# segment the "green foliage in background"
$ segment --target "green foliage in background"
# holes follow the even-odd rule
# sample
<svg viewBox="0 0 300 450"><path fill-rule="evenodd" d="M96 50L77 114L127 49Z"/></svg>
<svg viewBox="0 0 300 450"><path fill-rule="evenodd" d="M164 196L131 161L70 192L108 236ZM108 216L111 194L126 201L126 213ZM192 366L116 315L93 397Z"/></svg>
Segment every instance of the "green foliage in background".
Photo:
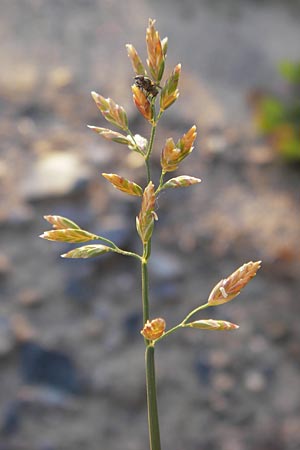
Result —
<svg viewBox="0 0 300 450"><path fill-rule="evenodd" d="M288 90L286 98L281 98L274 95L263 95L256 106L256 121L263 134L269 137L272 147L286 160L290 162L300 162L300 62L294 62L284 61L279 64L278 70L280 74L288 83Z"/></svg>

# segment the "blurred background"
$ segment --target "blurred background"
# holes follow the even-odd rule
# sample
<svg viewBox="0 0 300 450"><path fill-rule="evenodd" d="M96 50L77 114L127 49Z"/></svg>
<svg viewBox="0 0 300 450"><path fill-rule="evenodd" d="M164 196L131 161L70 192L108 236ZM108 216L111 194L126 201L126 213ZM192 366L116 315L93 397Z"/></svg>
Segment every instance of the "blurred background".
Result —
<svg viewBox="0 0 300 450"><path fill-rule="evenodd" d="M136 262L114 254L86 261L63 260L58 256L72 247L42 240L37 237L51 227L41 218L46 214L57 214L69 217L86 229L113 239L123 248L141 251L134 225L140 202L116 191L99 174L113 171L144 185L144 166L123 146L106 142L86 128L86 124L107 126L89 95L92 89L126 107L132 131L149 137L149 127L133 106L130 87L133 75L124 44L133 43L145 61L145 32L149 16L156 19L161 38L169 36L167 75L181 61L180 99L166 113L161 122L153 157L153 179L158 181L160 151L166 137L177 139L195 123L199 132L194 152L182 164L178 173L200 177L203 184L183 190L167 191L159 197L151 266L151 317L165 317L168 328L176 324L192 309L204 301L214 285L246 261L263 259L263 268L237 300L201 315L233 321L241 326L236 333L183 330L160 344L157 350L157 372L162 441L164 450L296 450L300 448L300 333L299 321L300 227L299 199L300 125L300 9L298 1L194 0L177 1L55 0L0 0L0 158L0 450L117 450L140 450L148 447L144 378L144 344L139 333L141 326L140 273Z"/></svg>

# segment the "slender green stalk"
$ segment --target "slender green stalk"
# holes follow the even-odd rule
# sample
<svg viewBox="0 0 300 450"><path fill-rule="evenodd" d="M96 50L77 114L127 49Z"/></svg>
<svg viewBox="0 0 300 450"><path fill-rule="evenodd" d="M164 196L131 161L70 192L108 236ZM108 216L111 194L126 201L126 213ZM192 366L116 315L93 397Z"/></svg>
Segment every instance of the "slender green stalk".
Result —
<svg viewBox="0 0 300 450"><path fill-rule="evenodd" d="M199 311L205 309L211 305L207 303L196 308L192 311L184 318L182 322L165 332L162 336L155 340L155 344L159 341L163 339L174 332L180 328L187 326L187 321L195 314Z"/></svg>
<svg viewBox="0 0 300 450"><path fill-rule="evenodd" d="M150 443L150 450L161 450L160 435L158 413L156 388L155 371L154 348L152 345L147 345L145 353L146 376L147 396L148 418L149 437Z"/></svg>
<svg viewBox="0 0 300 450"><path fill-rule="evenodd" d="M149 321L149 302L148 289L149 291L148 271L147 260L143 259L142 260L141 264L142 282L142 293L143 313L143 323L144 325L148 319Z"/></svg>
<svg viewBox="0 0 300 450"><path fill-rule="evenodd" d="M156 130L156 122L155 125L152 126L150 138L147 151L145 158L145 161L147 173L147 182L149 183L151 179L151 174L149 161L151 154L153 146Z"/></svg>

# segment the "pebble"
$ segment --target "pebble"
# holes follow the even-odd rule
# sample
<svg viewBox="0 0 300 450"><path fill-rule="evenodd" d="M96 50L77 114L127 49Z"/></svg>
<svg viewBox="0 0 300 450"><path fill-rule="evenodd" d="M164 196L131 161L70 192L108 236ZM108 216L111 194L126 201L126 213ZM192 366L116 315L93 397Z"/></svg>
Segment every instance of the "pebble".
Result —
<svg viewBox="0 0 300 450"><path fill-rule="evenodd" d="M89 178L90 172L79 157L71 153L53 151L40 156L34 164L23 183L22 191L27 201L39 200L56 197L64 197L84 188Z"/></svg>

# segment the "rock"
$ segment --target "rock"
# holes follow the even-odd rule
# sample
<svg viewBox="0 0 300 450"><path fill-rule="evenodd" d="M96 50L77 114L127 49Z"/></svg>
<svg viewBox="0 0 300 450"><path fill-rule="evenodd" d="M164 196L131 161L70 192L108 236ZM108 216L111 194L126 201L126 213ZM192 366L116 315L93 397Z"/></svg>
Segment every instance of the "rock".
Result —
<svg viewBox="0 0 300 450"><path fill-rule="evenodd" d="M53 151L53 152L40 155L39 159L35 163L23 183L22 191L26 199L30 201L58 197L65 197L84 188L89 178L90 172L79 157L71 153Z"/></svg>
<svg viewBox="0 0 300 450"><path fill-rule="evenodd" d="M29 384L37 384L46 385L64 392L71 393L81 393L85 386L84 381L70 356L65 353L58 350L54 350L45 348L33 340L28 340L28 341L20 343L20 369L23 382Z"/></svg>

